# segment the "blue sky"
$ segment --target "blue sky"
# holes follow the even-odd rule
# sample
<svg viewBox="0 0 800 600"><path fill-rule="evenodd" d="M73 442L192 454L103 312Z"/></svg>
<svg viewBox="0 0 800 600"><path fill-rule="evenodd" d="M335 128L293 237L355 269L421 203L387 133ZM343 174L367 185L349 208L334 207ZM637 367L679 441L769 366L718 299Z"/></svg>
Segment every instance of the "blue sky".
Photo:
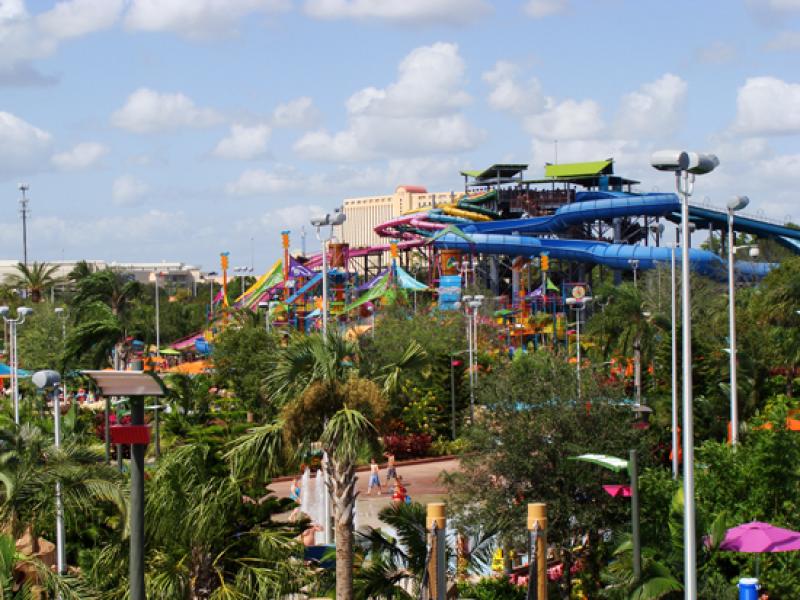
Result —
<svg viewBox="0 0 800 600"><path fill-rule="evenodd" d="M230 251L233 265L254 263L259 271L279 255L281 229L291 229L298 248L300 225L349 196L389 193L399 184L421 184L432 190L460 189L459 170L505 161L530 163L528 176L541 176L544 162L553 160L556 138L559 162L616 158L617 172L642 180L642 190L671 189L671 179L648 168L651 150L672 147L716 152L722 161L719 170L697 182L696 196L722 206L733 193L751 196L750 212L800 220L800 0L670 0L245 0L0 0L0 189L6 211L0 222L0 258L21 258L18 182L30 185L29 255L36 260L87 258L124 261L180 260L215 269L219 252Z"/></svg>

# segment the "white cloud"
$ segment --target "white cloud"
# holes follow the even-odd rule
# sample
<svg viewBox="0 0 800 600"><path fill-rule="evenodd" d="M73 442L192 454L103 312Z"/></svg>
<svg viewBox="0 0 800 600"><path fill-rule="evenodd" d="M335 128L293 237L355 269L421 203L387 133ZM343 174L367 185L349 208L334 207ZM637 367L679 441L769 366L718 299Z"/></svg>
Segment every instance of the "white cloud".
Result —
<svg viewBox="0 0 800 600"><path fill-rule="evenodd" d="M125 19L125 25L127 29L154 32L170 31L189 38L208 38L229 35L235 32L237 22L243 17L256 13L274 13L287 10L291 3L286 0L132 0Z"/></svg>
<svg viewBox="0 0 800 600"><path fill-rule="evenodd" d="M114 204L120 206L136 204L142 197L148 193L149 187L145 182L131 175L126 174L118 177L114 180L112 188L112 197Z"/></svg>
<svg viewBox="0 0 800 600"><path fill-rule="evenodd" d="M737 51L734 45L723 41L717 40L707 46L698 49L695 54L699 61L706 64L722 64L730 62L736 57Z"/></svg>
<svg viewBox="0 0 800 600"><path fill-rule="evenodd" d="M519 115L532 114L540 111L546 105L540 82L536 78L532 78L526 83L521 84L516 80L519 70L517 66L507 61L498 61L492 70L484 73L482 77L492 88L488 99L491 107L496 110L507 111Z"/></svg>
<svg viewBox="0 0 800 600"><path fill-rule="evenodd" d="M228 159L248 160L262 156L266 153L267 143L271 134L271 128L263 124L249 126L238 124L232 124L230 134L219 142L213 152L215 156Z"/></svg>
<svg viewBox="0 0 800 600"><path fill-rule="evenodd" d="M296 191L303 187L302 178L292 169L269 172L263 169L251 169L243 172L236 181L228 183L226 187L226 194L233 196L260 196L281 194Z"/></svg>
<svg viewBox="0 0 800 600"><path fill-rule="evenodd" d="M307 128L316 125L320 116L318 111L310 97L300 97L286 103L278 105L273 112L272 122L275 127L287 127Z"/></svg>
<svg viewBox="0 0 800 600"><path fill-rule="evenodd" d="M744 85L739 88L737 98L737 112L733 127L734 132L749 135L795 134L800 133L800 84L791 83L772 77L757 77L747 79Z"/></svg>
<svg viewBox="0 0 800 600"><path fill-rule="evenodd" d="M56 40L61 40L83 36L90 33L110 28L118 21L123 5L122 0L73 0L59 2L50 10L37 16L38 29L42 33L51 37Z"/></svg>
<svg viewBox="0 0 800 600"><path fill-rule="evenodd" d="M534 137L553 140L582 139L589 139L599 136L603 131L605 126L602 118L600 105L593 100L576 101L572 99L568 99L557 103L551 100L548 103L548 107L544 112L526 117L524 122L526 130Z"/></svg>
<svg viewBox="0 0 800 600"><path fill-rule="evenodd" d="M464 24L479 21L492 11L491 4L485 0L310 0L306 0L304 12L313 17L323 19L357 19L366 20L370 19L407 24Z"/></svg>
<svg viewBox="0 0 800 600"><path fill-rule="evenodd" d="M0 70L4 75L3 80L7 83L41 83L47 81L30 67L31 61L52 55L64 41L82 36L112 27L117 21L123 9L123 0L66 0L59 2L51 9L37 14L30 14L22 0L4 0L0 4Z"/></svg>
<svg viewBox="0 0 800 600"><path fill-rule="evenodd" d="M524 11L530 16L534 18L541 18L564 13L569 9L569 0L528 0L524 6Z"/></svg>
<svg viewBox="0 0 800 600"><path fill-rule="evenodd" d="M101 158L107 154L109 150L105 145L95 142L84 142L76 145L71 150L53 155L51 161L54 166L62 170L77 170L87 168L97 163Z"/></svg>
<svg viewBox="0 0 800 600"><path fill-rule="evenodd" d="M616 131L625 137L658 136L666 136L675 129L679 122L688 87L686 82L676 75L668 73L653 82L645 83L637 90L625 95L622 99L619 112Z"/></svg>
<svg viewBox="0 0 800 600"><path fill-rule="evenodd" d="M111 121L114 126L137 133L150 133L176 130L187 127L204 127L214 125L221 121L221 116L213 109L197 107L191 99L181 93L162 93L145 88L140 88L129 96L124 106L112 114Z"/></svg>
<svg viewBox="0 0 800 600"><path fill-rule="evenodd" d="M766 49L771 51L790 52L800 51L800 31L782 31L766 44Z"/></svg>
<svg viewBox="0 0 800 600"><path fill-rule="evenodd" d="M45 164L49 153L52 140L52 136L47 132L34 126L20 118L10 113L0 111L0 175L8 175L34 171L39 169Z"/></svg>
<svg viewBox="0 0 800 600"><path fill-rule="evenodd" d="M398 80L385 88L367 87L353 94L346 103L349 119L349 128L334 134L323 130L308 133L295 143L294 148L301 156L312 159L345 161L384 157L415 156L441 152L455 152L475 147L483 138L483 133L475 128L459 110L471 101L464 89L464 65L455 44L437 43L430 46L417 48L400 62Z"/></svg>

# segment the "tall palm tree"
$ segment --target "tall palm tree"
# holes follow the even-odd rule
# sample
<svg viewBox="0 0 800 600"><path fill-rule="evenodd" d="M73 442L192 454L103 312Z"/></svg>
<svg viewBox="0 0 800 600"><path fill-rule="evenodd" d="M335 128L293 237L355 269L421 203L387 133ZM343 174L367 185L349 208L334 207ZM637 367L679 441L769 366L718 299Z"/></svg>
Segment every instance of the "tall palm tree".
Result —
<svg viewBox="0 0 800 600"><path fill-rule="evenodd" d="M93 366L101 366L107 359L112 350L114 368L125 368L131 349L126 339L131 323L131 311L134 303L141 293L141 284L115 271L107 269L86 275L77 282L77 291L72 301L73 313L78 326L73 329L67 342L66 354L68 358L76 359L84 356L88 357Z"/></svg>
<svg viewBox="0 0 800 600"><path fill-rule="evenodd" d="M341 600L353 600L353 556L354 546L353 517L358 493L355 488L357 459L361 452L376 440L376 432L372 424L358 411L343 407L328 420L318 438L322 450L327 454L327 461L322 462L333 504L333 517L336 540L336 599ZM283 461L295 450L306 448L309 442L315 441L313 435L306 434L303 439L285 440L286 432L299 431L295 428L287 429L285 421L279 421L253 430L235 442L230 448L226 456L231 461L234 474L241 476L251 476L258 480L278 471ZM354 388L344 387L343 400L356 400Z"/></svg>
<svg viewBox="0 0 800 600"><path fill-rule="evenodd" d="M10 287L29 292L31 301L38 304L42 299L42 294L45 289L51 287L59 282L61 279L55 276L58 266L49 264L44 262L34 262L29 265L18 263L16 267L18 272L7 276L5 280L5 284Z"/></svg>

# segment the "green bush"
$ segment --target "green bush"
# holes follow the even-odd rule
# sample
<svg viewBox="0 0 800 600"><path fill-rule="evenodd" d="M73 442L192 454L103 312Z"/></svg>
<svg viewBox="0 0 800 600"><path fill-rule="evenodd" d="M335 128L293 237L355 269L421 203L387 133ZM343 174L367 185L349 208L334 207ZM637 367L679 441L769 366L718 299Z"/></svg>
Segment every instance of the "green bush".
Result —
<svg viewBox="0 0 800 600"><path fill-rule="evenodd" d="M506 577L501 578L484 578L475 584L469 583L459 583L458 588L459 598L469 598L477 600L525 600L526 591L525 587L512 584Z"/></svg>

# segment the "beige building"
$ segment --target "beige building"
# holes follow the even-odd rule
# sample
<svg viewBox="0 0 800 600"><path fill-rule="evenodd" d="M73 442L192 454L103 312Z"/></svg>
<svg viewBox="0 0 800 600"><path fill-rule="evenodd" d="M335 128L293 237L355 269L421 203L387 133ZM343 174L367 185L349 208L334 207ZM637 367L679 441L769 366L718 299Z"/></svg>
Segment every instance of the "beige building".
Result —
<svg viewBox="0 0 800 600"><path fill-rule="evenodd" d="M100 270L108 268L127 274L141 283L154 283L156 271L161 274L161 283L179 286L192 287L195 283L206 282L206 276L198 267L180 262L162 262L144 263L110 262L99 260L88 260L86 261L94 270ZM57 278L66 278L79 261L45 261L48 265L55 266L57 270L52 274ZM0 282L10 275L18 273L16 260L0 260Z"/></svg>
<svg viewBox="0 0 800 600"><path fill-rule="evenodd" d="M412 210L431 208L443 204L452 202L453 192L429 192L422 186L401 185L390 195L350 198L343 200L343 210L347 218L337 236L342 241L350 244L351 248L360 248L387 244L389 240L378 236L374 230L378 225Z"/></svg>

